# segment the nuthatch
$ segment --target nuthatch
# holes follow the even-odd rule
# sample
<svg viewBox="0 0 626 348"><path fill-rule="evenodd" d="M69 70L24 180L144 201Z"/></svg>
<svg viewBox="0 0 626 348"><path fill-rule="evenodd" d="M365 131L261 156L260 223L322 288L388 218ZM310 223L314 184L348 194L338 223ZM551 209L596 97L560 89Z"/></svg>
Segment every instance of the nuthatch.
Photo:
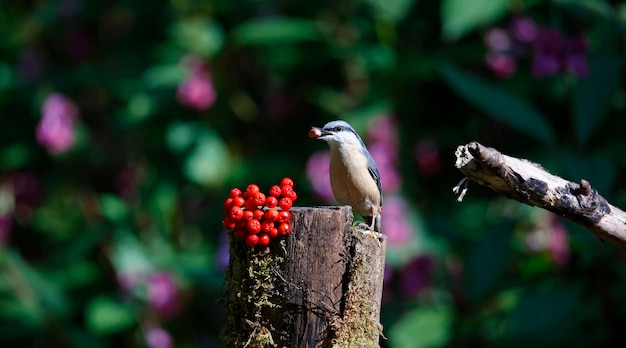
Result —
<svg viewBox="0 0 626 348"><path fill-rule="evenodd" d="M381 210L383 199L381 182L379 172L373 159L359 135L348 123L340 120L327 123L321 128L313 127L309 132L309 137L326 141L330 148L330 180L333 194L340 204L350 205L354 211L363 217L371 231L380 232Z"/></svg>

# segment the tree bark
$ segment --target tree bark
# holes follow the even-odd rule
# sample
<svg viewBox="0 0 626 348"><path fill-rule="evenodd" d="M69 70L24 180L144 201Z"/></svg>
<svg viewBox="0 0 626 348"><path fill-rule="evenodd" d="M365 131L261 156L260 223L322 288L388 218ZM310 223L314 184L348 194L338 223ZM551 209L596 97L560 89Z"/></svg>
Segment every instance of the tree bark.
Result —
<svg viewBox="0 0 626 348"><path fill-rule="evenodd" d="M281 241L273 241L266 250L250 250L239 240L231 236L230 263L225 282L227 287L224 299L228 317L224 339L229 347L377 347L382 328L379 322L383 279L386 239L372 237L355 230L351 225L353 217L350 206L317 208L295 207L290 210L292 232Z"/></svg>
<svg viewBox="0 0 626 348"><path fill-rule="evenodd" d="M585 180L581 179L579 183L572 182L551 174L538 164L522 159L507 156L492 148L486 147L476 142L472 142L466 145L459 146L456 151L456 166L469 180L488 187L505 196L532 206L536 206L549 210L582 226L590 231L602 241L610 242L622 248L626 247L626 213L618 208L612 205L604 198ZM461 201L467 189L467 182L463 181L454 189L459 195L459 201Z"/></svg>

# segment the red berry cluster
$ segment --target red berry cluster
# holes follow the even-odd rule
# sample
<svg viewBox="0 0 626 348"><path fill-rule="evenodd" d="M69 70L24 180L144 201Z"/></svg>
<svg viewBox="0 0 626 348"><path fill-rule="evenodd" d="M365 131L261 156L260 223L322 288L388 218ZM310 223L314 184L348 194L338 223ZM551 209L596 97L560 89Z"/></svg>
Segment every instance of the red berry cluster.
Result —
<svg viewBox="0 0 626 348"><path fill-rule="evenodd" d="M223 209L226 214L222 225L229 230L233 230L236 238L243 240L248 247L252 248L258 245L262 247L267 246L272 238L291 233L289 223L290 217L289 211L297 197L297 193L293 190L294 182L289 178L283 178L280 184L271 187L267 196L261 192L257 184L249 184L244 192L237 188L231 189L229 198L225 200Z"/></svg>

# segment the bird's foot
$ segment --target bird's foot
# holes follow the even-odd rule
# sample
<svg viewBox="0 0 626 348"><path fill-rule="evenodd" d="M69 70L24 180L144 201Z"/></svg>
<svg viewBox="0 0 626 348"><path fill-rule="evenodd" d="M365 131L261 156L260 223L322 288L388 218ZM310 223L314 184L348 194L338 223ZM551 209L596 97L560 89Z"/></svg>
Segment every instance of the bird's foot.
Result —
<svg viewBox="0 0 626 348"><path fill-rule="evenodd" d="M383 234L372 229L371 226L366 223L362 222L354 222L353 226L357 232L358 231L365 235L376 239L385 238L387 237Z"/></svg>

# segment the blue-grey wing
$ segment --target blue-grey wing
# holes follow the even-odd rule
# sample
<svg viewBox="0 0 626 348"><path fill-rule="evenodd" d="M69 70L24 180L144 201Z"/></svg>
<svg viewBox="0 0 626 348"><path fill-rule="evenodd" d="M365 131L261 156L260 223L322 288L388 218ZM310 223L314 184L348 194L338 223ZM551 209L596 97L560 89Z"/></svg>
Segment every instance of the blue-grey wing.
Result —
<svg viewBox="0 0 626 348"><path fill-rule="evenodd" d="M370 174L375 181L377 185L380 195L380 203L382 207L383 200L382 189L382 185L379 172L375 163L369 152L366 152L366 154L368 165L368 170Z"/></svg>

